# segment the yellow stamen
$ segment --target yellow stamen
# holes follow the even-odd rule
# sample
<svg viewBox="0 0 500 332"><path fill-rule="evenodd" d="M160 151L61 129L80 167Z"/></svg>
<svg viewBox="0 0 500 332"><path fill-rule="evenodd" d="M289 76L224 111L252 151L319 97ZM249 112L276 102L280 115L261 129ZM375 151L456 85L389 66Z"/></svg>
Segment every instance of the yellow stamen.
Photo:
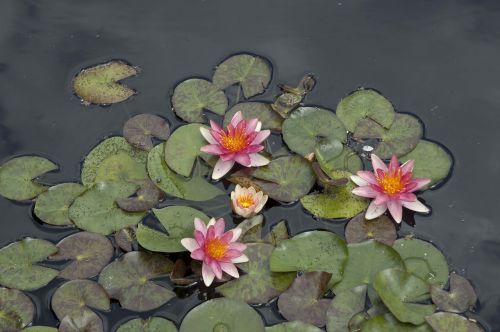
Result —
<svg viewBox="0 0 500 332"><path fill-rule="evenodd" d="M227 251L229 246L227 244L223 243L217 238L216 238L205 243L205 250L208 255L213 259L218 260L224 257Z"/></svg>
<svg viewBox="0 0 500 332"><path fill-rule="evenodd" d="M237 152L242 150L247 147L247 137L244 127L243 129L237 130L235 131L233 135L229 134L230 133L225 133L221 135L221 145L226 149L232 152Z"/></svg>
<svg viewBox="0 0 500 332"><path fill-rule="evenodd" d="M377 177L378 183L382 188L386 194L392 195L401 192L404 187L404 185L401 180L401 172L398 170L395 174L391 174L387 173L382 177Z"/></svg>
<svg viewBox="0 0 500 332"><path fill-rule="evenodd" d="M240 195L237 199L239 205L243 208L248 208L254 204L255 202L252 195L248 194L244 195Z"/></svg>

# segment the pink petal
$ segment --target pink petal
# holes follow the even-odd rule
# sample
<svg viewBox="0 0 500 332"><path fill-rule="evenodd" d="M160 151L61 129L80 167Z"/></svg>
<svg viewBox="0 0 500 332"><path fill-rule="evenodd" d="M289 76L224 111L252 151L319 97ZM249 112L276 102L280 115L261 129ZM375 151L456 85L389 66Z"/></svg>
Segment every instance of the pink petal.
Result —
<svg viewBox="0 0 500 332"><path fill-rule="evenodd" d="M412 184L413 184L413 188L411 190L412 192L420 189L429 183L430 183L431 180L430 179L422 178L417 178L415 179L411 179L413 180L409 183Z"/></svg>
<svg viewBox="0 0 500 332"><path fill-rule="evenodd" d="M209 129L206 128L202 126L201 128L200 126L200 132L201 134L205 139L207 141L211 144L217 144L217 142L213 136L212 135Z"/></svg>
<svg viewBox="0 0 500 332"><path fill-rule="evenodd" d="M253 167L257 167L264 166L268 164L269 164L270 160L266 158L259 154L255 153L256 154L250 154L251 166Z"/></svg>
<svg viewBox="0 0 500 332"><path fill-rule="evenodd" d="M357 174L357 176L361 177L361 178L369 183L373 184L377 184L378 183L374 173L369 171L358 171Z"/></svg>
<svg viewBox="0 0 500 332"><path fill-rule="evenodd" d="M371 186L363 186L352 189L352 193L354 194L362 197L373 198L377 197L379 194L378 192L374 190Z"/></svg>
<svg viewBox="0 0 500 332"><path fill-rule="evenodd" d="M237 264L237 263L241 263L248 262L249 261L248 257L244 254L241 254L241 256L231 259L231 262Z"/></svg>
<svg viewBox="0 0 500 332"><path fill-rule="evenodd" d="M221 237L225 230L225 222L223 218L218 218L214 226L215 234L216 237Z"/></svg>
<svg viewBox="0 0 500 332"><path fill-rule="evenodd" d="M402 202L398 200L391 200L387 202L387 206L391 215L392 215L394 219L397 223L401 223L402 217Z"/></svg>
<svg viewBox="0 0 500 332"><path fill-rule="evenodd" d="M391 158L391 160L389 164L389 170L390 174L395 174L397 170L399 167L399 163L396 155L393 154Z"/></svg>
<svg viewBox="0 0 500 332"><path fill-rule="evenodd" d="M210 263L211 270L213 271L217 279L221 279L222 277L222 270L218 262L214 260L213 259Z"/></svg>
<svg viewBox="0 0 500 332"><path fill-rule="evenodd" d="M403 201L402 203L405 208L418 212L424 213L428 213L430 211L429 208L422 203L418 200L411 202Z"/></svg>
<svg viewBox="0 0 500 332"><path fill-rule="evenodd" d="M228 231L221 236L219 240L223 243L228 244L230 244L232 239L233 235L232 231Z"/></svg>
<svg viewBox="0 0 500 332"><path fill-rule="evenodd" d="M242 254L241 251L233 249L230 249L225 253L224 258L227 259L233 259L238 257Z"/></svg>
<svg viewBox="0 0 500 332"><path fill-rule="evenodd" d="M385 203L378 205L373 201L372 201L369 206L365 214L365 218L369 220L374 219L380 216L387 210L387 206Z"/></svg>
<svg viewBox="0 0 500 332"><path fill-rule="evenodd" d="M215 230L213 226L209 226L207 231L206 240L207 242L213 240L215 237Z"/></svg>
<svg viewBox="0 0 500 332"><path fill-rule="evenodd" d="M194 218L194 222L195 230L196 230L200 232L205 236L207 231L207 227L205 223L199 218Z"/></svg>
<svg viewBox="0 0 500 332"><path fill-rule="evenodd" d="M259 131L257 135L255 137L251 143L253 145L262 143L270 134L271 133L270 130L261 130L263 131Z"/></svg>
<svg viewBox="0 0 500 332"><path fill-rule="evenodd" d="M402 201L405 201L412 202L416 200L417 200L417 198L415 194L411 193L402 193L398 195L398 199Z"/></svg>
<svg viewBox="0 0 500 332"><path fill-rule="evenodd" d="M240 228L235 228L230 231L232 233L232 237L231 242L233 242L237 241L240 236L242 232L242 229Z"/></svg>
<svg viewBox="0 0 500 332"><path fill-rule="evenodd" d="M213 131L220 132L222 131L222 129L215 121L211 120L210 119L210 124Z"/></svg>
<svg viewBox="0 0 500 332"><path fill-rule="evenodd" d="M246 129L246 133L249 134L253 132L255 132L256 127L258 123L259 122L257 118L255 118L247 121Z"/></svg>
<svg viewBox="0 0 500 332"><path fill-rule="evenodd" d="M387 172L388 170L387 166L385 164L379 157L374 154L371 154L371 157L372 165L375 172L377 169L381 169L382 171Z"/></svg>
<svg viewBox="0 0 500 332"><path fill-rule="evenodd" d="M215 275L210 266L204 262L203 261L202 268L202 277L204 282L207 287L211 285L215 277Z"/></svg>
<svg viewBox="0 0 500 332"><path fill-rule="evenodd" d="M228 152L230 153L225 153L220 155L220 159L222 159L224 161L232 161L234 158L236 154L232 152Z"/></svg>
<svg viewBox="0 0 500 332"><path fill-rule="evenodd" d="M192 259L203 261L205 257L205 253L202 249L198 249L194 251L190 255Z"/></svg>
<svg viewBox="0 0 500 332"><path fill-rule="evenodd" d="M200 248L199 244L198 243L195 239L191 238L185 238L181 240L181 244L189 251L192 252Z"/></svg>
<svg viewBox="0 0 500 332"><path fill-rule="evenodd" d="M210 145L206 145L200 148L200 151L210 154L215 155L220 155L224 153L224 151L219 144L211 144Z"/></svg>
<svg viewBox="0 0 500 332"><path fill-rule="evenodd" d="M235 250L237 250L241 252L247 249L247 245L242 243L236 242L232 242L234 243L230 243L229 248Z"/></svg>
<svg viewBox="0 0 500 332"><path fill-rule="evenodd" d="M351 175L351 179L356 185L361 186L365 186L369 185L369 183L360 177L356 175Z"/></svg>
<svg viewBox="0 0 500 332"><path fill-rule="evenodd" d="M205 236L202 232L195 230L194 235L195 239L197 242L199 246L199 247L203 247L205 243Z"/></svg>
<svg viewBox="0 0 500 332"><path fill-rule="evenodd" d="M249 154L257 153L263 150L264 148L264 146L262 145L249 145L248 147L244 149L244 153Z"/></svg>
<svg viewBox="0 0 500 332"><path fill-rule="evenodd" d="M229 263L221 262L219 264L222 270L228 274L229 275L235 278L239 278L239 273L236 267L233 263Z"/></svg>
<svg viewBox="0 0 500 332"><path fill-rule="evenodd" d="M241 111L238 111L233 117L230 122L233 127L235 127L243 120L243 116Z"/></svg>
<svg viewBox="0 0 500 332"><path fill-rule="evenodd" d="M214 226L216 222L216 219L215 218L211 218L208 223L207 226L207 228L211 226Z"/></svg>
<svg viewBox="0 0 500 332"><path fill-rule="evenodd" d="M235 161L243 166L248 167L252 166L251 165L251 160L249 155L244 153L238 153L234 158Z"/></svg>
<svg viewBox="0 0 500 332"><path fill-rule="evenodd" d="M221 178L230 171L234 164L233 160L228 161L224 161L221 159L219 159L216 164L214 168L214 170L212 174L212 179L217 180Z"/></svg>
<svg viewBox="0 0 500 332"><path fill-rule="evenodd" d="M387 203L390 199L386 194L380 194L375 198L374 203L377 205L379 205Z"/></svg>
<svg viewBox="0 0 500 332"><path fill-rule="evenodd" d="M407 174L412 172L414 167L414 160L407 160L403 165L402 164L400 168L403 176Z"/></svg>

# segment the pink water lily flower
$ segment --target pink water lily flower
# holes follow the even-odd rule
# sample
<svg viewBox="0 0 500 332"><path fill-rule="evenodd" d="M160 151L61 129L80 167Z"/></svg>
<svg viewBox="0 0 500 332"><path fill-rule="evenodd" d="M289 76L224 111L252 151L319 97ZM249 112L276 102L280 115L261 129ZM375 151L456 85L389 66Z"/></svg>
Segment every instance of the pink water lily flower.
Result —
<svg viewBox="0 0 500 332"><path fill-rule="evenodd" d="M237 184L235 190L231 194L231 200L233 211L237 214L245 218L251 217L260 212L268 200L268 196L261 191L256 191L255 187L244 188Z"/></svg>
<svg viewBox="0 0 500 332"><path fill-rule="evenodd" d="M243 252L247 246L242 243L236 242L241 234L241 229L237 228L224 232L225 228L225 222L223 218L216 220L212 218L207 225L199 218L195 218L194 223L195 227L194 238L185 238L181 240L182 245L191 252L191 258L202 261L202 277L204 282L207 287L211 285L215 277L218 279L222 279L222 271L235 278L239 278L239 272L234 264L239 263L248 262L248 257Z"/></svg>
<svg viewBox="0 0 500 332"><path fill-rule="evenodd" d="M262 123L257 119L245 120L241 112L236 112L226 130L222 129L216 122L210 120L211 130L200 126L200 131L203 136L210 144L202 147L200 151L210 154L220 156L215 166L212 177L215 180L219 179L230 171L230 169L234 166L235 162L246 167L255 167L267 165L270 161L258 153L265 148L261 143L270 135L270 130L261 130Z"/></svg>
<svg viewBox="0 0 500 332"><path fill-rule="evenodd" d="M351 176L352 181L356 183L359 187L352 190L353 193L360 196L374 199L369 206L365 215L365 219L373 219L380 216L388 209L390 213L396 222L400 223L402 219L402 213L403 207L417 212L428 213L429 209L419 201L413 192L418 190L430 182L430 179L422 178L413 178L413 174L414 160L409 160L400 166L397 157L393 155L388 167L385 164L378 156L372 154L371 157L374 172L366 171L360 171L355 175Z"/></svg>

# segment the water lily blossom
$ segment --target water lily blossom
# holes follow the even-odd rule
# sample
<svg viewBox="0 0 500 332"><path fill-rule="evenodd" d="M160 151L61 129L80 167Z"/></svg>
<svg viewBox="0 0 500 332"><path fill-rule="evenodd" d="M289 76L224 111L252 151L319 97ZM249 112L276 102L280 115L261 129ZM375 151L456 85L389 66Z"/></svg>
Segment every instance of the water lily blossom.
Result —
<svg viewBox="0 0 500 332"><path fill-rule="evenodd" d="M384 213L388 209L390 213L396 222L400 223L402 219L402 213L403 207L417 212L428 213L429 209L419 201L413 192L418 190L430 182L430 179L422 178L413 178L413 174L414 160L409 160L401 166L394 154L388 166L377 156L372 153L371 157L374 172L366 171L360 171L355 175L351 176L352 181L359 186L351 191L356 195L373 199L366 212L365 219L373 219L378 217Z"/></svg>
<svg viewBox="0 0 500 332"><path fill-rule="evenodd" d="M248 257L243 252L247 246L242 243L236 242L241 234L241 228L236 228L225 232L225 222L223 218L217 219L212 218L207 225L199 218L195 218L194 223L195 229L194 234L194 238L185 238L180 241L182 245L191 252L191 258L202 261L202 277L204 282L207 287L211 285L215 277L218 279L222 279L222 271L235 278L239 278L239 272L234 264L239 263L248 262Z"/></svg>
<svg viewBox="0 0 500 332"><path fill-rule="evenodd" d="M256 191L255 187L244 188L237 184L235 190L231 194L231 200L233 211L237 214L245 218L251 217L260 212L268 200L268 196L261 191Z"/></svg>
<svg viewBox="0 0 500 332"><path fill-rule="evenodd" d="M270 135L270 130L261 130L262 123L257 119L245 120L241 112L236 112L226 130L222 129L216 122L210 120L211 130L200 126L200 131L202 135L210 144L202 147L200 151L210 154L220 156L215 166L212 177L215 180L219 179L229 172L235 163L248 167L255 167L267 165L270 161L258 153L265 148L261 143Z"/></svg>

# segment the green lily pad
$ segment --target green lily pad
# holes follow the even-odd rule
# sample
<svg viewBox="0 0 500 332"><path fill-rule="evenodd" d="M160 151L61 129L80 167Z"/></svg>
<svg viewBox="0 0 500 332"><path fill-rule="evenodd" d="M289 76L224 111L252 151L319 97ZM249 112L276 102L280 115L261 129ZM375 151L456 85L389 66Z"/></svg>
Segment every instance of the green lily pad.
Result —
<svg viewBox="0 0 500 332"><path fill-rule="evenodd" d="M276 297L288 288L295 278L296 272L286 273L271 272L269 269L269 259L274 249L274 245L262 243L249 244L245 252L250 261L237 266L246 273L238 279L232 280L216 288L216 290L227 298L244 301L250 304L257 304L266 303L270 300Z"/></svg>
<svg viewBox="0 0 500 332"><path fill-rule="evenodd" d="M327 311L326 316L327 316L326 327L328 332L349 332L349 323L352 317L358 313L363 311L365 307L367 287L366 285L361 285L349 290L346 290L338 292L332 301Z"/></svg>
<svg viewBox="0 0 500 332"><path fill-rule="evenodd" d="M32 332L58 332L58 329L54 327L42 326L33 326L23 329L23 331Z"/></svg>
<svg viewBox="0 0 500 332"><path fill-rule="evenodd" d="M434 186L447 177L450 173L453 162L451 155L443 148L439 145L433 142L425 140L421 140L413 150L400 158L400 162L405 162L408 160L415 160L415 165L413 171L413 176L417 178L428 178L432 180L424 189L429 188Z"/></svg>
<svg viewBox="0 0 500 332"><path fill-rule="evenodd" d="M322 332L322 330L315 326L310 324L304 323L300 321L294 321L292 322L287 322L279 324L274 325L270 327L266 327L266 332Z"/></svg>
<svg viewBox="0 0 500 332"><path fill-rule="evenodd" d="M237 112L241 112L244 119L248 120L253 118L257 118L262 124L262 129L269 129L275 131L281 131L282 125L284 119L272 109L270 104L262 102L246 102L237 104L230 109L225 115L223 125L225 128L229 124L232 118Z"/></svg>
<svg viewBox="0 0 500 332"><path fill-rule="evenodd" d="M140 224L137 230L136 235L138 241L141 246L151 251L160 252L182 252L186 250L180 241L184 238L189 237L193 237L194 229L194 219L199 218L208 223L209 218L203 213L193 208L185 206L170 206L160 209L154 209L153 212L169 235Z"/></svg>
<svg viewBox="0 0 500 332"><path fill-rule="evenodd" d="M435 332L446 332L450 331L457 332L485 332L477 323L459 315L451 313L440 312L426 317L426 320L431 326Z"/></svg>
<svg viewBox="0 0 500 332"><path fill-rule="evenodd" d="M213 83L221 89L225 89L231 85L239 83L241 85L245 98L249 98L265 91L271 79L272 69L266 60L261 57L248 54L238 54L230 57L217 66L213 78Z"/></svg>
<svg viewBox="0 0 500 332"><path fill-rule="evenodd" d="M365 219L364 213L351 219L347 224L345 230L345 238L348 243L358 243L373 239L389 246L392 246L397 237L397 232L393 221L388 217L384 215L374 219L370 220Z"/></svg>
<svg viewBox="0 0 500 332"><path fill-rule="evenodd" d="M317 161L321 164L328 164L329 161L337 158L343 152L344 148L342 142L336 139L320 139L315 146L314 153Z"/></svg>
<svg viewBox="0 0 500 332"><path fill-rule="evenodd" d="M267 193L270 198L280 201L287 202L293 202L307 194L315 184L315 177L309 162L300 156L285 156L273 160L266 166L260 167L255 170L252 175L258 179L255 183Z"/></svg>
<svg viewBox="0 0 500 332"><path fill-rule="evenodd" d="M6 287L22 290L34 290L42 287L46 285L58 275L58 271L53 269L34 264L46 259L49 256L57 252L57 247L48 241L38 239L26 238L22 240L9 245L0 249L0 284Z"/></svg>
<svg viewBox="0 0 500 332"><path fill-rule="evenodd" d="M270 267L271 271L276 272L303 271L307 272L322 271L331 273L332 276L331 283L339 282L342 278L345 263L347 259L347 249L344 240L332 232L324 231L311 231L299 234L288 240L283 240L274 250L270 258Z"/></svg>
<svg viewBox="0 0 500 332"><path fill-rule="evenodd" d="M48 187L36 182L36 178L48 172L58 169L58 166L46 158L35 156L22 156L9 160L0 166L0 195L8 199L20 201L32 199L47 190Z"/></svg>
<svg viewBox="0 0 500 332"><path fill-rule="evenodd" d="M76 95L80 98L85 105L94 104L106 105L124 101L135 94L135 91L119 83L119 81L138 74L138 69L124 62L115 60L107 63L101 64L84 69L76 75L72 82L73 90Z"/></svg>
<svg viewBox="0 0 500 332"><path fill-rule="evenodd" d="M288 229L286 220L282 220L277 224L272 227L270 232L269 232L265 238L265 242L271 243L272 245L277 246L283 241L289 239L289 231Z"/></svg>
<svg viewBox="0 0 500 332"><path fill-rule="evenodd" d="M161 140L166 140L170 135L170 128L168 122L162 117L152 114L139 114L129 119L125 124L123 130L123 136L129 143L135 147L143 150L150 151L153 147L152 136Z"/></svg>
<svg viewBox="0 0 500 332"><path fill-rule="evenodd" d="M342 123L332 111L317 107L300 107L291 113L290 117L285 120L282 127L283 138L288 147L293 151L303 156L307 156L315 151L315 147L320 139L333 140L337 140L341 142L346 142L347 137L347 133Z"/></svg>
<svg viewBox="0 0 500 332"><path fill-rule="evenodd" d="M290 321L297 320L320 327L326 325L326 313L330 305L332 300L322 298L328 288L328 283L331 278L331 274L323 272L307 272L297 277L289 289L279 296L278 303L278 308L281 315Z"/></svg>
<svg viewBox="0 0 500 332"><path fill-rule="evenodd" d="M388 314L371 317L362 327L361 332L433 332L433 329L427 324L422 324L417 326L412 324L404 323L399 322L392 314Z"/></svg>
<svg viewBox="0 0 500 332"><path fill-rule="evenodd" d="M49 188L46 192L43 193L37 198L34 210L34 214L45 223L58 226L69 225L73 224L69 218L69 208L73 201L85 191L85 187L77 183L64 183Z"/></svg>
<svg viewBox="0 0 500 332"><path fill-rule="evenodd" d="M432 300L440 310L456 313L462 313L467 311L474 306L477 301L477 296L470 282L466 279L453 272L450 276L450 290L448 293L439 287L433 286L431 288L431 294Z"/></svg>
<svg viewBox="0 0 500 332"><path fill-rule="evenodd" d="M223 116L228 106L228 101L223 91L222 91L214 84L209 81L202 79L192 78L184 81L175 87L172 99L173 110L179 117L188 122L205 122L205 118L203 114L203 110L208 110Z"/></svg>
<svg viewBox="0 0 500 332"><path fill-rule="evenodd" d="M264 219L262 215L257 215L251 218L246 219L237 225L237 229L238 228L242 230L240 237L238 241L243 243L262 242L262 230Z"/></svg>
<svg viewBox="0 0 500 332"><path fill-rule="evenodd" d="M66 279L85 279L94 277L102 270L111 259L114 253L114 249L112 243L104 236L99 234L86 232L79 232L63 239L57 244L58 252L50 257L51 260L70 260L73 262L67 266L59 273L59 277Z"/></svg>
<svg viewBox="0 0 500 332"><path fill-rule="evenodd" d="M161 192L158 188L152 181L148 180L143 180L141 181L135 181L133 182L139 186L139 188L135 194L135 196L123 198L116 199L116 204L123 210L129 212L140 212L147 211L154 207L159 203L162 196Z"/></svg>
<svg viewBox="0 0 500 332"><path fill-rule="evenodd" d="M168 258L163 255L143 252L129 252L116 260L103 269L99 277L99 283L104 287L111 298L118 300L123 308L134 311L148 311L157 308L176 296L172 291L149 280L156 278L165 277L172 271L173 263Z"/></svg>
<svg viewBox="0 0 500 332"><path fill-rule="evenodd" d="M379 124L386 129L390 128L393 123L396 114L392 105L387 99L375 91L367 89L368 90L358 90L349 95L341 100L337 106L336 113L348 131L353 132L360 121L365 118L369 118Z"/></svg>
<svg viewBox="0 0 500 332"><path fill-rule="evenodd" d="M251 307L244 302L223 298L217 298L205 302L192 309L185 317L180 327L180 332L246 332L264 332L265 330L263 321L259 314Z"/></svg>
<svg viewBox="0 0 500 332"><path fill-rule="evenodd" d="M18 331L32 322L35 317L35 307L31 299L20 291L14 289L0 288L0 331Z"/></svg>
<svg viewBox="0 0 500 332"><path fill-rule="evenodd" d="M101 319L97 314L90 310L85 310L87 311L83 311L82 315L73 317L71 316L67 316L63 318L59 326L58 332L79 332L83 331L88 332L104 332L104 328L103 323Z"/></svg>
<svg viewBox="0 0 500 332"><path fill-rule="evenodd" d="M417 276L432 285L438 286L442 288L445 286L448 280L449 270L446 260L442 253L434 246L431 243L414 238L405 238L395 241L393 247L404 260L407 271Z"/></svg>
<svg viewBox="0 0 500 332"><path fill-rule="evenodd" d="M395 268L390 268L380 272L374 277L373 286L384 303L398 320L404 323L410 323L415 325L419 325L425 323L425 317L434 313L436 307L432 305L415 303L429 294L429 285L423 280L406 271Z"/></svg>
<svg viewBox="0 0 500 332"><path fill-rule="evenodd" d="M333 177L336 172L341 171L347 171L354 174L358 171L363 170L363 163L360 157L351 149L345 146L343 148L341 153L333 157L334 154L329 152L335 152L328 148L328 142L325 149L324 145L325 143L322 139L317 145L315 149L315 155L318 162L320 166L324 173L330 177Z"/></svg>
<svg viewBox="0 0 500 332"><path fill-rule="evenodd" d="M175 325L170 321L164 318L160 317L151 317L147 319L143 319L139 318L130 320L120 326L115 332L176 332L178 331Z"/></svg>
<svg viewBox="0 0 500 332"><path fill-rule="evenodd" d="M114 200L127 197L135 193L137 187L135 184L124 182L99 182L92 187L74 201L69 210L69 216L76 226L84 230L104 235L108 235L125 227L135 225L144 217L145 213L140 212L134 213L124 211L118 207Z"/></svg>

